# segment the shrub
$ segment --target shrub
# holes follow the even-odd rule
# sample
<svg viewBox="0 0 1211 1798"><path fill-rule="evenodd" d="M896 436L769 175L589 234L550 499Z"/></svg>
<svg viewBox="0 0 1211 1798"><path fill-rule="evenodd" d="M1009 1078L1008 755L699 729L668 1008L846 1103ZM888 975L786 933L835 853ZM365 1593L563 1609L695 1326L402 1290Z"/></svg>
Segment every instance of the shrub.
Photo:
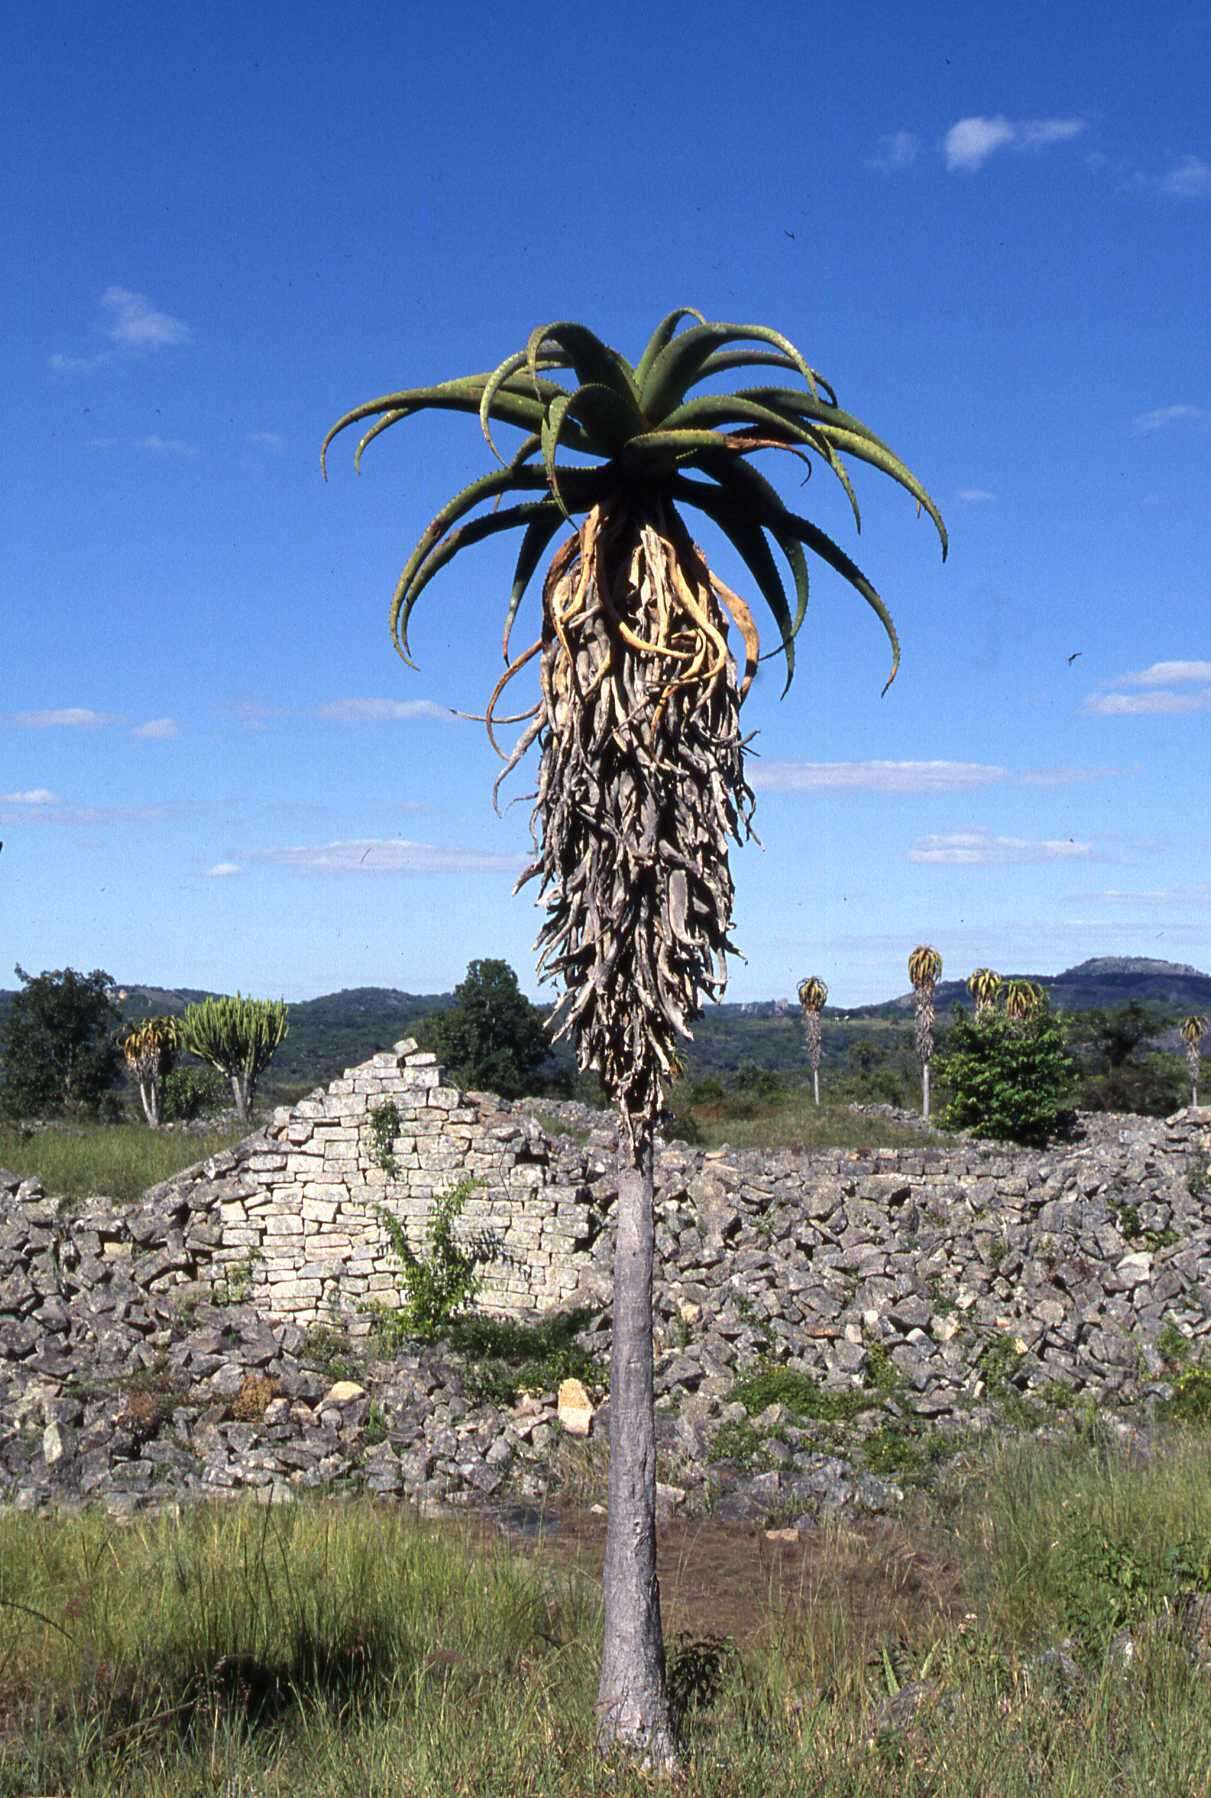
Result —
<svg viewBox="0 0 1211 1798"><path fill-rule="evenodd" d="M165 1075L162 1083L161 1114L164 1121L192 1122L201 1117L210 1117L228 1106L230 1095L225 1083L219 1075L211 1070L187 1066L175 1068Z"/></svg>
<svg viewBox="0 0 1211 1798"><path fill-rule="evenodd" d="M428 1253L416 1254L399 1219L384 1207L376 1207L376 1214L401 1265L401 1275L406 1297L398 1315L400 1329L418 1338L432 1338L471 1304L481 1284L480 1266L494 1258L499 1246L489 1234L481 1232L460 1241L455 1236L455 1224L478 1183L465 1179L449 1192L434 1196L430 1213Z"/></svg>
<svg viewBox="0 0 1211 1798"><path fill-rule="evenodd" d="M1026 1020L1013 1020L998 1012L986 1011L978 1021L957 1009L938 1068L950 1095L941 1120L946 1129L973 1129L976 1133L1030 1145L1042 1145L1056 1134L1075 1094L1076 1071L1065 1046L1062 1021L1044 1005Z"/></svg>

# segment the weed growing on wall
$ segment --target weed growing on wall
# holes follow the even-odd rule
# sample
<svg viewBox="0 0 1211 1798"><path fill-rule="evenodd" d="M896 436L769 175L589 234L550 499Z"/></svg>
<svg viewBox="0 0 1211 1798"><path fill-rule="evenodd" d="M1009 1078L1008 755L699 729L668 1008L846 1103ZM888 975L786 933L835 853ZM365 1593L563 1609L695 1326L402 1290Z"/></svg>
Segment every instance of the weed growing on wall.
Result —
<svg viewBox="0 0 1211 1798"><path fill-rule="evenodd" d="M399 1171L397 1159L394 1152L394 1144L400 1133L401 1123L398 1107L393 1100L389 1100L369 1111L371 1142L371 1159L374 1165L386 1173L389 1179L395 1178Z"/></svg>
<svg viewBox="0 0 1211 1798"><path fill-rule="evenodd" d="M447 1193L434 1195L429 1220L429 1243L427 1252L419 1254L412 1248L401 1221L384 1207L376 1207L376 1215L400 1264L405 1300L397 1315L400 1328L414 1338L432 1338L472 1304L482 1282L481 1267L496 1257L499 1245L489 1233L481 1232L458 1239L454 1227L479 1182L463 1180Z"/></svg>

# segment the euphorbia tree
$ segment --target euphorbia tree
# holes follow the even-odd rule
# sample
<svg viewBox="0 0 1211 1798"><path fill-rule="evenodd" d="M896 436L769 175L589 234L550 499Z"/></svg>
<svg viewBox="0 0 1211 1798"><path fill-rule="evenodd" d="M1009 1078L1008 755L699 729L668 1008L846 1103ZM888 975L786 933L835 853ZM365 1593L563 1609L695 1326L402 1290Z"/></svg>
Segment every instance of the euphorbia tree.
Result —
<svg viewBox="0 0 1211 1798"><path fill-rule="evenodd" d="M283 1002L237 996L213 997L187 1007L182 1021L181 1042L188 1051L207 1062L229 1080L239 1119L249 1121L258 1081L288 1032L287 1009Z"/></svg>
<svg viewBox="0 0 1211 1798"><path fill-rule="evenodd" d="M820 1102L819 1072L821 1053L822 1011L828 997L828 986L819 976L810 976L801 982L797 990L803 1013L808 1062L812 1073L814 1102L818 1106Z"/></svg>
<svg viewBox="0 0 1211 1798"><path fill-rule="evenodd" d="M976 1022L994 1007L1002 985L1001 976L994 970L985 967L976 969L969 975L966 984L974 1002Z"/></svg>
<svg viewBox="0 0 1211 1798"><path fill-rule="evenodd" d="M163 1080L172 1069L181 1039L180 1020L173 1015L149 1018L131 1026L122 1038L121 1045L128 1072L137 1085L146 1120L151 1128L158 1128L161 1120Z"/></svg>
<svg viewBox="0 0 1211 1798"><path fill-rule="evenodd" d="M1181 1021L1180 1030L1186 1045L1186 1054L1191 1083L1191 1107L1197 1107L1199 1102L1198 1093L1202 1040L1207 1031L1208 1021L1206 1017L1191 1015Z"/></svg>
<svg viewBox="0 0 1211 1798"><path fill-rule="evenodd" d="M922 1073L922 1115L927 1121L930 1115L930 1089L931 1067L934 1048L935 988L943 966L940 953L930 945L918 945L908 957L908 971L915 998L915 1042Z"/></svg>
<svg viewBox="0 0 1211 1798"><path fill-rule="evenodd" d="M384 395L347 413L326 438L367 421L357 452L394 424L430 408L476 414L499 465L452 498L423 533L400 575L391 610L391 631L406 662L412 609L428 584L463 548L508 530L522 533L503 629L504 671L486 705L486 725L495 744L502 696L521 670L537 662L538 700L511 721L525 725L503 773L535 743L541 756L532 824L537 856L519 884L536 878L547 915L538 938L540 973L564 985L555 1013L556 1034L572 1033L580 1068L595 1070L620 1113L620 1138L610 1400L610 1481L598 1737L604 1750L626 1744L653 1768L673 1765L655 1563L655 1444L652 1371L653 1133L679 1036L725 984L733 899L727 844L748 836L753 806L738 715L759 663L759 634L750 608L707 563L683 519L696 509L728 538L771 611L789 677L809 589L805 549L814 551L867 601L899 651L888 611L867 578L821 528L789 508L751 460L765 448L828 465L856 508L846 456L885 472L930 513L946 545L940 514L916 478L869 428L837 406L835 393L784 335L765 326L713 323L683 307L663 319L634 365L578 322L544 324L492 371ZM574 528L545 563L539 630L519 653L512 630L530 581L564 524ZM765 383L730 392L692 391L711 378L756 365ZM504 423L524 433L507 461L497 452L492 428ZM785 557L797 596L791 609L773 551ZM743 646L734 660L729 627Z"/></svg>

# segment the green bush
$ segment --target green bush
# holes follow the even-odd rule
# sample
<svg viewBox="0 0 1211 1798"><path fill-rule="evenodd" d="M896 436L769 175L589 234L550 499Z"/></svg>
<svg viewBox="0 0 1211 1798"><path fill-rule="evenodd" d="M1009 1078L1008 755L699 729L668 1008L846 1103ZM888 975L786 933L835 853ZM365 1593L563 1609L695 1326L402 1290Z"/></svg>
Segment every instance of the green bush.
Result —
<svg viewBox="0 0 1211 1798"><path fill-rule="evenodd" d="M209 1117L228 1108L231 1094L221 1076L212 1070L187 1066L175 1068L165 1075L162 1083L161 1114L165 1122L191 1122L203 1117Z"/></svg>
<svg viewBox="0 0 1211 1798"><path fill-rule="evenodd" d="M1062 1021L1044 1005L1030 1019L1014 1020L999 1012L987 1011L978 1021L957 1009L939 1063L939 1074L950 1096L940 1121L948 1129L972 1129L976 1134L1042 1146L1056 1134L1074 1098L1077 1072L1066 1048Z"/></svg>
<svg viewBox="0 0 1211 1798"><path fill-rule="evenodd" d="M471 1305L481 1283L480 1267L498 1253L497 1241L484 1231L458 1241L454 1226L478 1183L465 1179L448 1192L433 1197L429 1221L429 1245L427 1253L416 1254L399 1219L384 1207L376 1207L377 1216L400 1263L405 1302L394 1318L380 1310L377 1334L385 1341L390 1337L432 1339Z"/></svg>

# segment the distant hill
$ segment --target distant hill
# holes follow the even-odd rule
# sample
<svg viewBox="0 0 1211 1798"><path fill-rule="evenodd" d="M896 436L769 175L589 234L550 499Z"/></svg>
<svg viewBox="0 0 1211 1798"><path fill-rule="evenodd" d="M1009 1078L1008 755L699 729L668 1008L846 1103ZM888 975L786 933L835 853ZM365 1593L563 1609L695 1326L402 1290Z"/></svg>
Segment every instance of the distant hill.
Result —
<svg viewBox="0 0 1211 1798"><path fill-rule="evenodd" d="M1044 988L1054 1009L1069 1011L1110 1008L1136 1001L1184 1012L1206 1012L1211 1006L1211 977L1192 966L1144 957L1095 957L1053 976L1005 971L1004 978L1031 978ZM848 1019L907 1016L914 1010L914 996L911 990L894 999L844 1012ZM969 1008L972 1004L964 980L940 981L937 990L937 1008L940 1014L959 1004Z"/></svg>
<svg viewBox="0 0 1211 1798"><path fill-rule="evenodd" d="M454 1003L452 993L414 994L390 988L361 987L289 1004L289 1033L271 1068L274 1086L317 1085L414 1031L419 1020ZM1164 1009L1174 1016L1195 1012L1211 1015L1211 976L1188 965L1141 957L1093 957L1055 976L1029 975L1046 989L1056 1009L1074 1011L1121 1006L1133 1000ZM784 998L713 1006L694 1027L694 1043L687 1049L687 1070L695 1076L733 1072L745 1064L778 1070L801 1069L803 1050L798 1004ZM910 992L880 1003L844 1010L826 1007L825 1060L840 1065L853 1043L866 1038L888 1044L899 1038L912 1016L913 996ZM120 988L122 1014L129 1019L181 1011L208 996L205 991L135 983ZM971 1005L963 980L940 982L936 1001L942 1022L954 1005ZM573 1060L566 1042L559 1046L552 1065L570 1069ZM0 991L0 1017L14 995Z"/></svg>

